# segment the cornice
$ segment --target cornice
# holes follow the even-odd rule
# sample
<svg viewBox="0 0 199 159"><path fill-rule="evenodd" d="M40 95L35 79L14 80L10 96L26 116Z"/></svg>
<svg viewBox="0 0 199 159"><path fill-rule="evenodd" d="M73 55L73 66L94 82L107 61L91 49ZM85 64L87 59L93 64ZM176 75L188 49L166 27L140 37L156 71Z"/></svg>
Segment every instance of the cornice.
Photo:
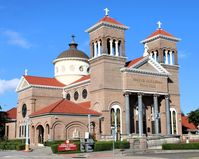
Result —
<svg viewBox="0 0 199 159"><path fill-rule="evenodd" d="M160 34L158 35L157 35L147 39L141 41L141 43L145 44L145 43L153 41L159 38L164 38L162 39L170 40L176 42L178 42L182 39L178 38L167 36Z"/></svg>
<svg viewBox="0 0 199 159"><path fill-rule="evenodd" d="M127 68L123 68L120 70L123 74L123 72L132 73L139 73L149 75L159 76L163 76L168 77L168 74L164 73L159 73L161 72L157 73L159 72L154 72L146 70L143 70L131 68L132 69Z"/></svg>
<svg viewBox="0 0 199 159"><path fill-rule="evenodd" d="M127 30L129 27L123 25L115 24L107 22L102 21L100 22L99 22L94 25L86 30L84 31L88 33L89 33L101 27L101 26L105 26L109 27L123 30Z"/></svg>

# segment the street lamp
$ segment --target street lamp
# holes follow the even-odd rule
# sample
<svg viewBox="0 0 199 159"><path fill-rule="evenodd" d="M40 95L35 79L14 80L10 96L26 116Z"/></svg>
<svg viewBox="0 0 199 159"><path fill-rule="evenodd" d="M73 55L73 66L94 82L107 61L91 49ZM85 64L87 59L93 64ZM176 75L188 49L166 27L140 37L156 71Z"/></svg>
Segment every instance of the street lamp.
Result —
<svg viewBox="0 0 199 159"><path fill-rule="evenodd" d="M113 159L114 157L114 152L115 144L114 146L115 139L114 141L115 137L115 126L111 126L111 129L114 135L113 136Z"/></svg>
<svg viewBox="0 0 199 159"><path fill-rule="evenodd" d="M27 117L25 118L26 130L26 140L25 147L25 151L29 151L29 124L30 122L29 117Z"/></svg>

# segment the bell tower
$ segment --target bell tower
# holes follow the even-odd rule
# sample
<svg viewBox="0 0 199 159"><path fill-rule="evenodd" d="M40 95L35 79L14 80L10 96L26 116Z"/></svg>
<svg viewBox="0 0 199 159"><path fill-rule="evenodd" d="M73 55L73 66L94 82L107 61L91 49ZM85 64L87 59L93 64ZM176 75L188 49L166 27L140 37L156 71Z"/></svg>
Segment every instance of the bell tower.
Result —
<svg viewBox="0 0 199 159"><path fill-rule="evenodd" d="M92 58L96 58L103 55L106 55L118 57L125 57L125 46L124 31L128 29L128 27L124 25L112 18L108 15L109 10L106 7L105 12L105 16L99 21L94 25L86 30L86 32L88 32L90 36L90 57Z"/></svg>
<svg viewBox="0 0 199 159"><path fill-rule="evenodd" d="M102 134L110 134L111 130L110 117L110 113L111 107L113 103L124 103L124 99L122 91L122 75L120 69L124 67L126 62L125 49L125 31L129 28L116 20L111 18L108 13L109 11L106 7L105 12L105 16L94 25L87 29L86 32L89 33L90 39L90 77L91 81L90 90L91 104L91 108L97 111L102 113L103 118L102 127ZM118 106L123 107L123 104Z"/></svg>
<svg viewBox="0 0 199 159"><path fill-rule="evenodd" d="M156 31L154 32L144 40L140 42L144 44L145 51L144 52L144 56L149 55L152 57L153 57L153 59L161 64L170 65L178 65L178 61L177 44L180 40L181 39L177 38L171 34L162 29L162 24L159 20L157 23L158 27Z"/></svg>
<svg viewBox="0 0 199 159"><path fill-rule="evenodd" d="M143 57L144 56L150 56L156 61L160 63L170 74L167 81L168 81L167 85L170 104L170 112L174 112L175 111L177 116L177 120L181 118L180 101L179 80L179 70L178 57L177 44L180 40L181 39L177 38L171 34L162 29L161 25L163 24L159 21L158 23L157 21L158 29L145 39L145 40L141 41L144 45L145 49ZM182 122L178 121L178 131L180 135L181 133L181 123ZM170 120L172 121L171 125L175 125L177 123L173 123L173 119ZM164 107L161 107L163 113L164 111ZM169 115L173 116L172 113ZM164 105L163 102L162 105Z"/></svg>

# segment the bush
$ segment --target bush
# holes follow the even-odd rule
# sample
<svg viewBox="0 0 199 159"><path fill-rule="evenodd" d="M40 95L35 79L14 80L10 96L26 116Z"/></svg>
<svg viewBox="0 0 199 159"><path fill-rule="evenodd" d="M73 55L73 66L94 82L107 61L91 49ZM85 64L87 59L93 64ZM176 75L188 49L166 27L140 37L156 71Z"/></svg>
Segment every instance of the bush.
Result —
<svg viewBox="0 0 199 159"><path fill-rule="evenodd" d="M50 148L51 145L60 144L65 142L65 140L59 140L55 141L48 141L44 142L44 146L49 146Z"/></svg>
<svg viewBox="0 0 199 159"><path fill-rule="evenodd" d="M99 141L95 143L94 147L94 151L98 151L111 150L113 149L113 141ZM130 147L130 143L128 141L124 140L125 141L116 141L114 144L115 149L129 149Z"/></svg>
<svg viewBox="0 0 199 159"><path fill-rule="evenodd" d="M5 145L4 144L0 144L0 150L5 150Z"/></svg>
<svg viewBox="0 0 199 159"><path fill-rule="evenodd" d="M129 149L130 147L130 143L128 141L124 140L125 141L116 141L115 144L115 148L118 149Z"/></svg>
<svg viewBox="0 0 199 159"><path fill-rule="evenodd" d="M20 145L16 145L16 150L20 151L18 150L24 150L25 148L25 144L18 144Z"/></svg>
<svg viewBox="0 0 199 159"><path fill-rule="evenodd" d="M25 149L25 144L24 145L25 140L23 139L17 139L13 140L7 140L0 142L0 150L21 150ZM22 146L23 144L24 146Z"/></svg>
<svg viewBox="0 0 199 159"><path fill-rule="evenodd" d="M192 143L184 144L181 143L177 144L163 144L162 147L163 150L182 150L195 149L199 149L199 143Z"/></svg>
<svg viewBox="0 0 199 159"><path fill-rule="evenodd" d="M58 153L58 144L53 144L55 145L51 145L51 149L53 153Z"/></svg>
<svg viewBox="0 0 199 159"><path fill-rule="evenodd" d="M94 147L94 151L99 151L112 150L113 146L113 142L111 141L97 141L99 142L95 142Z"/></svg>

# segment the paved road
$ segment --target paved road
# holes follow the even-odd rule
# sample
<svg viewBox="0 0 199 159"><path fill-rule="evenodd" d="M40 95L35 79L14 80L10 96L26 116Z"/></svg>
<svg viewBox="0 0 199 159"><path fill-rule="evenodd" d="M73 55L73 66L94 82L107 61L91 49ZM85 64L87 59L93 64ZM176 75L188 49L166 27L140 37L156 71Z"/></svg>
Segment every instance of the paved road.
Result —
<svg viewBox="0 0 199 159"><path fill-rule="evenodd" d="M131 150L126 151L122 151L116 150L114 154L113 155L113 151L96 152L79 154L62 154L58 155L52 154L51 150L47 147L43 147L45 148L36 149L36 150L32 152L14 151L0 151L0 159L63 159L80 158L99 159L109 159L113 158L118 159L199 159L199 150L197 151L155 151L140 151L136 152Z"/></svg>

